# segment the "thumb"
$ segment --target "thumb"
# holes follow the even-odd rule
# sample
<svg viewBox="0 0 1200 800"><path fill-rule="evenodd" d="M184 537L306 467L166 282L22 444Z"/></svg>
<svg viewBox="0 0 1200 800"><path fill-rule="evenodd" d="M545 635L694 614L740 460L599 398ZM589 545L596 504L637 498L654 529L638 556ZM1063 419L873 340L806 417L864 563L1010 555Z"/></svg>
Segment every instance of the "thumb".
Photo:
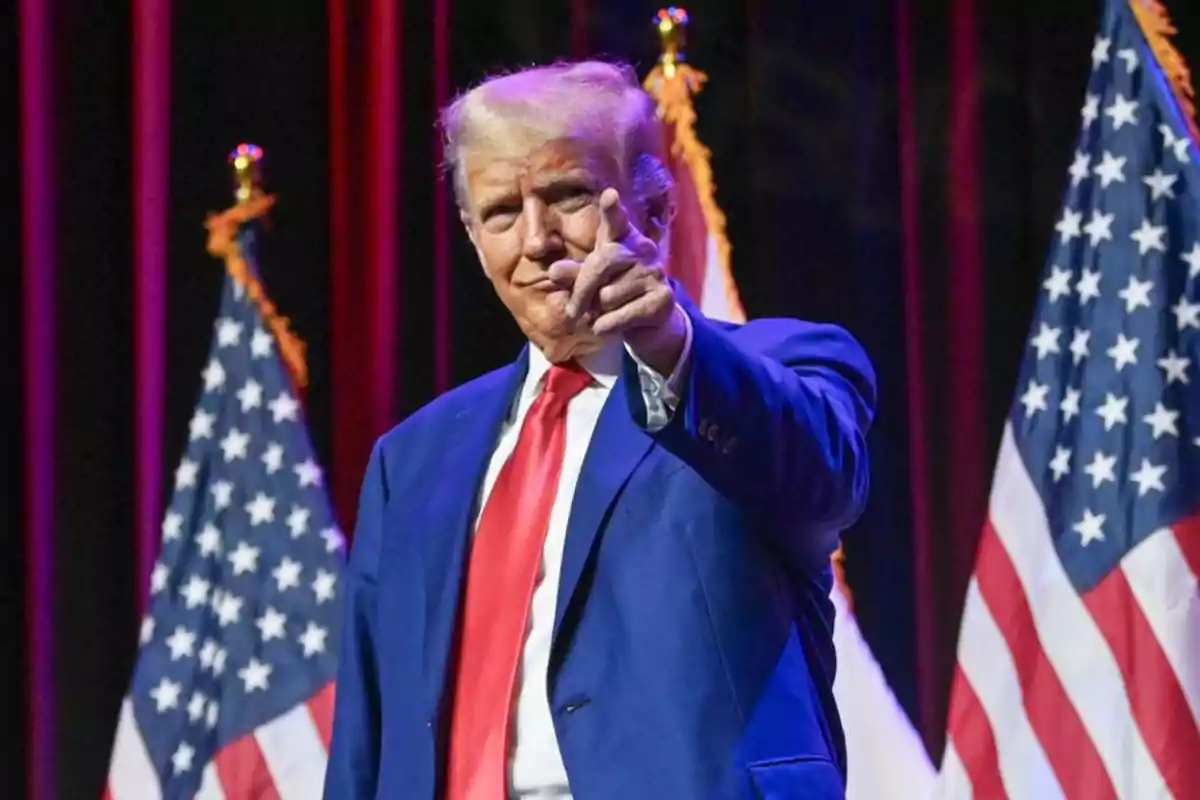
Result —
<svg viewBox="0 0 1200 800"><path fill-rule="evenodd" d="M629 221L627 213L617 190L610 187L604 190L600 198L600 223L597 235L597 246L623 240L629 234Z"/></svg>

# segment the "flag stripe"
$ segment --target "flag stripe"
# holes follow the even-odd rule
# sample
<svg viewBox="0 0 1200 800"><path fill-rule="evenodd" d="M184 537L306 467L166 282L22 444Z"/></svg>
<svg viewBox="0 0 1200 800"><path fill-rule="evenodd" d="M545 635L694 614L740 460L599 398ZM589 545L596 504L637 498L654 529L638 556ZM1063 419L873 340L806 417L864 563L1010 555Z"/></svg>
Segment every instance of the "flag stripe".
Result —
<svg viewBox="0 0 1200 800"><path fill-rule="evenodd" d="M1000 770L999 757L995 739L987 719L985 710L960 665L956 668L953 680L953 701L949 711L949 727L951 742L948 746L970 753L969 768L958 759L957 752L953 755L954 769L962 771L962 779L955 778L956 783L966 780L974 792L984 798L1004 796L1005 792Z"/></svg>
<svg viewBox="0 0 1200 800"><path fill-rule="evenodd" d="M1060 783L1023 704L1016 701L1022 697L1021 676L1002 631L984 597L980 584L974 578L969 585L964 610L964 619L968 622L962 633L960 667L964 688L970 688L982 714L975 716L980 729L968 729L968 716L973 710L969 697L962 707L956 694L952 704L953 711L951 736L979 797L990 797L994 782L989 773L994 772L1013 796L1034 796L1048 800L1065 796ZM984 738L986 729L992 739L996 766L992 766L993 755Z"/></svg>
<svg viewBox="0 0 1200 800"><path fill-rule="evenodd" d="M1124 571L1116 568L1083 597L1113 652L1127 687L1135 718L1148 747L1174 796L1182 798L1200 795L1200 747L1200 736L1186 698L1158 640L1137 603ZM1157 533L1138 547L1144 547L1154 538L1172 535L1168 529Z"/></svg>
<svg viewBox="0 0 1200 800"><path fill-rule="evenodd" d="M1028 646L1028 652L1016 654L1018 664L1029 658L1030 679L1044 697L1026 697L1027 707L1036 707L1039 719L1032 719L1068 796L1098 797L1102 791L1116 791L1118 798L1132 797L1134 792L1164 792L1165 783L1134 722L1123 679L1113 654L1064 570L1053 543L1040 496L1025 467L1010 423L1004 429L991 499L992 526L1002 547L980 550L977 570L980 576L998 572L995 593L983 585L984 594L1011 647ZM1029 653L1043 654L1047 663L1033 662ZM1093 753L1098 754L1103 768L1098 775ZM1071 718L1082 722L1082 730L1075 731ZM1022 614L1021 627L1008 614ZM1064 739L1064 724L1075 736ZM1051 749L1061 751L1057 759Z"/></svg>
<svg viewBox="0 0 1200 800"><path fill-rule="evenodd" d="M1122 567L1132 593L1144 613L1145 620L1151 629L1191 709L1193 724L1200 727L1200 672L1194 664L1195 654L1200 652L1200 594L1195 573L1189 567L1183 542L1196 549L1200 549L1200 530L1191 525L1176 526L1183 534L1167 529L1151 537L1134 548L1124 560Z"/></svg>
<svg viewBox="0 0 1200 800"><path fill-rule="evenodd" d="M280 796L275 785L256 738L252 732L236 740L216 754L215 761L216 769L226 796L235 797L252 797L256 800L280 800Z"/></svg>
<svg viewBox="0 0 1200 800"><path fill-rule="evenodd" d="M327 751L307 704L300 704L257 729L255 736L265 763L281 796L286 797L305 796L315 787L323 785L327 758Z"/></svg>
<svg viewBox="0 0 1200 800"><path fill-rule="evenodd" d="M201 783L194 800L225 800L226 795L221 785L220 778L216 766L213 762L209 762L205 767L202 773Z"/></svg>
<svg viewBox="0 0 1200 800"><path fill-rule="evenodd" d="M942 768L939 775L940 789L938 796L948 798L952 797L956 800L972 800L975 796L964 762L958 753L952 738L947 741L943 756ZM980 795L982 800L990 800L984 795ZM994 796L1002 799L1005 795L1001 794Z"/></svg>
<svg viewBox="0 0 1200 800"><path fill-rule="evenodd" d="M154 800L161 797L157 772L151 761L137 726L131 699L125 698L121 707L113 751L108 788L114 800Z"/></svg>
<svg viewBox="0 0 1200 800"><path fill-rule="evenodd" d="M332 740L333 715L335 698L335 682L328 683L307 702L310 711L323 743L328 748Z"/></svg>

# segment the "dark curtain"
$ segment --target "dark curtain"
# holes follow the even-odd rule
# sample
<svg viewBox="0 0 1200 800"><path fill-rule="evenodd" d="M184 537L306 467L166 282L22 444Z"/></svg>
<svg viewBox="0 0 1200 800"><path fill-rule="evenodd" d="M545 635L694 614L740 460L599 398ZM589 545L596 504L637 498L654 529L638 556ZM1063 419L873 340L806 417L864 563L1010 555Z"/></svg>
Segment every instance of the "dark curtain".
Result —
<svg viewBox="0 0 1200 800"><path fill-rule="evenodd" d="M645 74L659 51L649 22L654 3L545 0L360 0L185 3L24 0L1 9L6 113L0 155L6 225L0 226L0 345L3 361L3 552L0 556L0 632L3 636L0 789L5 796L96 797L103 785L117 712L131 671L150 536L145 508L160 508L184 443L217 305L222 267L203 252L203 218L232 199L225 154L241 140L265 147L268 186L281 197L260 251L266 285L309 347L308 411L318 452L330 472L337 509L347 526L372 438L441 391L514 357L518 334L480 274L439 174L434 111L452 92L496 69L584 53L629 59ZM719 200L728 215L735 275L750 316L789 315L843 323L866 345L878 371L881 410L872 436L873 492L869 510L846 538L847 570L859 623L936 760L939 754L960 609L986 501L993 455L1008 406L1071 153L1100 7L1098 0L1016 4L984 0L866 0L856 3L700 0L691 4L690 59L711 78L697 102L700 135L713 152ZM1174 2L1182 53L1200 60L1200 8ZM157 15L168 25L167 45L156 51L145 24ZM160 255L152 247L157 224L165 237ZM167 196L146 196L158 178Z"/></svg>

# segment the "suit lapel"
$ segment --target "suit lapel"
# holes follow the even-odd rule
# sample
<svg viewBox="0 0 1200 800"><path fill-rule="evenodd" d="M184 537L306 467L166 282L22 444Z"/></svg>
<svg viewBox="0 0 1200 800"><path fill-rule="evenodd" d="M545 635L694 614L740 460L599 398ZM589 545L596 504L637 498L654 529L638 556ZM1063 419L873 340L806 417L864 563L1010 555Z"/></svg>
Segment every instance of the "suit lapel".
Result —
<svg viewBox="0 0 1200 800"><path fill-rule="evenodd" d="M564 619L573 610L572 605L583 601L579 584L609 511L618 494L653 445L651 437L635 423L630 414L627 392L637 385L636 367L626 355L622 375L614 385L605 403L590 442L574 494L565 542L553 631L551 664L559 663L554 656L561 646L559 641Z"/></svg>
<svg viewBox="0 0 1200 800"><path fill-rule="evenodd" d="M436 461L440 471L430 481L425 513L414 525L420 539L425 598L425 632L424 639L425 673L429 698L441 698L453 645L469 542L481 484L502 425L520 388L527 369L527 349L513 365L497 374L496 380L480 387L475 399L464 408L448 427L445 451Z"/></svg>

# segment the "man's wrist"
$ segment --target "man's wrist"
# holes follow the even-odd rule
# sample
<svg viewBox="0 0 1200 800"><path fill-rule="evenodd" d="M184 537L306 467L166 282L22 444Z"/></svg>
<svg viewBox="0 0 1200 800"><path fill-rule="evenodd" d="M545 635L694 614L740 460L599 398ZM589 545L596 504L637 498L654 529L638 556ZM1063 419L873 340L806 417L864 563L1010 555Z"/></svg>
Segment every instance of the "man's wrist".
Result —
<svg viewBox="0 0 1200 800"><path fill-rule="evenodd" d="M686 314L680 306L676 304L668 321L658 328L629 331L625 337L626 343L638 360L665 378L674 373L683 355L688 333L688 322Z"/></svg>

